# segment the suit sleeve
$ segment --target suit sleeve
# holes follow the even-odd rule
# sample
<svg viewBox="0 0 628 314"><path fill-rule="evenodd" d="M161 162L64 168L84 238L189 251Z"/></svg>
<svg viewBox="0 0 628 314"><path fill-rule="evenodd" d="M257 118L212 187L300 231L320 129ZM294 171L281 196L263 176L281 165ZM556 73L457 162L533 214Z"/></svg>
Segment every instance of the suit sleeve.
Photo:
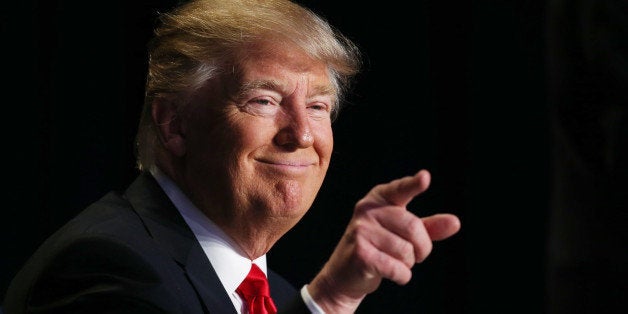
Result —
<svg viewBox="0 0 628 314"><path fill-rule="evenodd" d="M278 309L278 314L311 314L299 292L293 285L280 275L272 270L269 269L269 283L271 287L271 293L274 301Z"/></svg>

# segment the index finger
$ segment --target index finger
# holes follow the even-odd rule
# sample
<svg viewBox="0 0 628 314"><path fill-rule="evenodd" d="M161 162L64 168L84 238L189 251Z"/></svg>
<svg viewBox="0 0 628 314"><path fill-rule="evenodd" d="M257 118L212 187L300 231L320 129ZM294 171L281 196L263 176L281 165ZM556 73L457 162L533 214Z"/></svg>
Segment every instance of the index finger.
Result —
<svg viewBox="0 0 628 314"><path fill-rule="evenodd" d="M429 171L422 169L412 176L408 176L398 179L392 181L387 184L383 184L376 186L373 190L374 196L388 205L401 206L405 207L414 197L428 189L431 179Z"/></svg>

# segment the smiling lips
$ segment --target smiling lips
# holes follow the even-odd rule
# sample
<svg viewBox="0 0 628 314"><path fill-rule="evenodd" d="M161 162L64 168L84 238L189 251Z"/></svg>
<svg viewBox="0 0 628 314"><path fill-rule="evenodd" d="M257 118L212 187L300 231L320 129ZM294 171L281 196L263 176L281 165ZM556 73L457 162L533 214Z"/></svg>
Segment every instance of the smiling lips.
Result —
<svg viewBox="0 0 628 314"><path fill-rule="evenodd" d="M276 169L284 171L293 172L298 172L306 170L310 166L316 165L316 162L306 161L302 161L280 160L272 160L258 159L257 161L264 164Z"/></svg>

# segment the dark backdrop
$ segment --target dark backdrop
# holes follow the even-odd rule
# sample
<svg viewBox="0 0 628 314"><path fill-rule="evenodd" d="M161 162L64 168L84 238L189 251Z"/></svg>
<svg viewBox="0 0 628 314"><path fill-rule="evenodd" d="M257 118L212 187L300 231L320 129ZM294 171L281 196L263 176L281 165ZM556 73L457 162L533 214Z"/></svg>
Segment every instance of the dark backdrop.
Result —
<svg viewBox="0 0 628 314"><path fill-rule="evenodd" d="M619 1L600 1L603 13L582 22L582 14L592 7L582 0L559 5L545 1L437 1L373 3L362 1L301 1L323 15L360 46L365 54L365 68L335 127L336 145L329 174L315 204L303 221L283 238L269 254L269 264L298 285L305 283L318 271L340 237L350 217L353 204L374 185L427 168L434 176L430 190L409 205L418 216L444 211L460 215L463 229L453 238L437 243L429 259L414 268L414 278L403 288L387 281L361 305L358 313L562 313L559 300L576 308L567 313L597 313L590 308L625 308L625 243L625 157L626 103L616 95L624 93L626 79L620 75L591 77L590 72L569 69L601 68L577 52L588 50L580 43L598 40L578 26L600 24L615 27L609 55L619 59L611 68L625 69L625 9ZM145 47L157 11L169 8L176 0L109 1L105 2L49 0L3 2L1 8L3 95L4 190L6 194L1 219L0 297L22 263L47 236L91 202L112 189L122 189L136 176L132 145L142 101L146 62ZM565 173L588 173L586 158L574 168L570 163L581 154L599 156L601 146L615 161L600 175L611 198L593 197L586 207L589 213L612 208L595 230L565 228L565 218L570 227L586 225L596 215L572 215L569 203L556 201L600 194L576 182L586 182L587 176L567 177ZM586 232L605 234L604 226L613 220L613 234L595 238L605 244L598 252L590 244L584 253L574 249L561 259L555 257L579 240L593 241ZM569 105L584 102L569 91L587 91L611 81L617 83L606 98L590 97L585 103L601 109L592 117L590 107ZM604 255L604 264L595 259L577 270L590 276L569 281L582 254ZM589 144L572 151L556 151L556 141L571 142L589 133ZM550 130L562 130L562 116L574 116L564 138L556 139ZM557 14L567 18L550 25ZM604 277L589 286L587 279ZM609 149L604 136L614 139ZM561 103L563 110L551 110ZM570 62L559 62L570 55Z"/></svg>

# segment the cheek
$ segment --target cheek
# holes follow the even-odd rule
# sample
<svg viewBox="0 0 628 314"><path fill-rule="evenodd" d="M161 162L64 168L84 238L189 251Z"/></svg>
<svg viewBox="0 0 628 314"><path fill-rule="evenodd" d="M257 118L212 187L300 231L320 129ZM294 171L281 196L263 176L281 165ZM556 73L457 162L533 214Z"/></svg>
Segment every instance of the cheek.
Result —
<svg viewBox="0 0 628 314"><path fill-rule="evenodd" d="M328 162L332 153L334 141L333 140L333 132L330 124L325 125L321 125L317 127L314 133L314 144L317 151L320 157Z"/></svg>
<svg viewBox="0 0 628 314"><path fill-rule="evenodd" d="M258 148L266 146L274 141L273 139L277 131L275 126L268 121L257 121L254 119L242 119L228 126L230 135L228 139L238 155L248 154Z"/></svg>
<svg viewBox="0 0 628 314"><path fill-rule="evenodd" d="M188 158L192 159L196 167L207 168L212 175L217 175L232 167L244 144L247 139L236 126L224 117L217 119L213 117L203 117L199 114L192 125L187 140L189 144Z"/></svg>

